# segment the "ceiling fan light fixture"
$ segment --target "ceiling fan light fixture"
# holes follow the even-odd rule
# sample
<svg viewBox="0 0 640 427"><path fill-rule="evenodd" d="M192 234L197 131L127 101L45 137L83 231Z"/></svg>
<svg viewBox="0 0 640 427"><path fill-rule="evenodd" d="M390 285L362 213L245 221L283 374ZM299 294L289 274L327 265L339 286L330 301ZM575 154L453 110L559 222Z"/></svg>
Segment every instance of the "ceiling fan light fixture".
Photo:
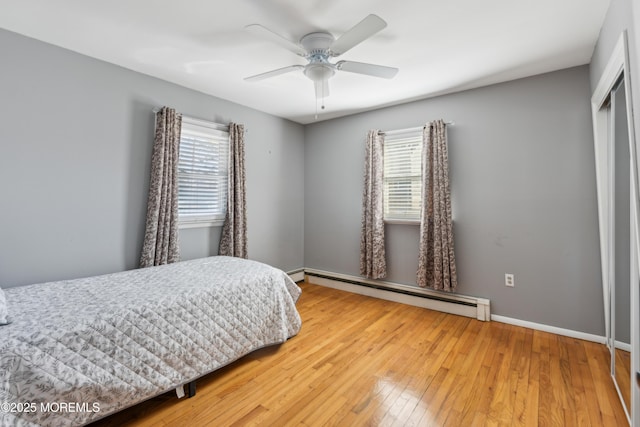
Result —
<svg viewBox="0 0 640 427"><path fill-rule="evenodd" d="M330 64L322 63L311 63L306 66L304 70L304 74L311 80L315 82L323 81L327 80L332 77L335 73L335 67Z"/></svg>

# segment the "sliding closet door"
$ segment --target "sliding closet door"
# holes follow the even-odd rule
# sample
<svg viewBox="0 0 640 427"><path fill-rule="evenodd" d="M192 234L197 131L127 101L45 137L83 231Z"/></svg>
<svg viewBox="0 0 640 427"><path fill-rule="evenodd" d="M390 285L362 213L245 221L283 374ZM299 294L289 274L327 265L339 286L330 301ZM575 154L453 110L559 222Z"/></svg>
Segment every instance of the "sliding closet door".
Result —
<svg viewBox="0 0 640 427"><path fill-rule="evenodd" d="M610 109L610 121L612 128L610 144L612 148L613 172L612 193L609 198L612 205L613 220L611 229L613 241L611 265L613 266L613 280L611 284L612 304L611 310L612 340L614 344L612 348L612 372L623 404L629 415L631 411L631 294L630 280L631 274L631 224L630 159L628 126L624 78L622 77L611 92Z"/></svg>

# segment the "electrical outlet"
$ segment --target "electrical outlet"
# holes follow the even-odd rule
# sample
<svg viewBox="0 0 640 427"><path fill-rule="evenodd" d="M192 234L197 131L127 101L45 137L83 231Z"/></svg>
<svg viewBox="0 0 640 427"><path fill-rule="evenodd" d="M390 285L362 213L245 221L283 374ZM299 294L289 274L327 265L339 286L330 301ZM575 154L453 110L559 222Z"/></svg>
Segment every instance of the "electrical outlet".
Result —
<svg viewBox="0 0 640 427"><path fill-rule="evenodd" d="M505 276L505 286L509 287L513 287L515 286L514 279L514 275L512 274L506 273Z"/></svg>

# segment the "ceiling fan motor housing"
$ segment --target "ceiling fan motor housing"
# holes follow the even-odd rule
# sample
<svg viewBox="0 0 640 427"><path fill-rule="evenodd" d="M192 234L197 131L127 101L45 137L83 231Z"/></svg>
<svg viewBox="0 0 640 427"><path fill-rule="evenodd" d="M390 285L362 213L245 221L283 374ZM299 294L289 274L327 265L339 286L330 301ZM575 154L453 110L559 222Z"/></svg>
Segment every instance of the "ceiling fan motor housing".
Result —
<svg viewBox="0 0 640 427"><path fill-rule="evenodd" d="M315 51L328 51L331 45L335 39L330 33L324 32L314 32L304 36L300 39L300 43L307 52L312 53Z"/></svg>

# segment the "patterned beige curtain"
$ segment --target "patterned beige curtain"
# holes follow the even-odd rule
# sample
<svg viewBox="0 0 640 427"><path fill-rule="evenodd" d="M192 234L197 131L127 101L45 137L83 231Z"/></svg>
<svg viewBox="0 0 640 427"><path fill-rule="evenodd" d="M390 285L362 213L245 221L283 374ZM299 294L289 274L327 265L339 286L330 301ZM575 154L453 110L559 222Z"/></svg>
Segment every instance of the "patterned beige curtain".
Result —
<svg viewBox="0 0 640 427"><path fill-rule="evenodd" d="M231 123L229 126L230 142L229 153L229 172L228 187L227 210L221 236L219 247L219 255L223 255L244 258L248 258L247 245L246 195L245 184L246 180L245 176L244 133L244 127L240 124Z"/></svg>
<svg viewBox="0 0 640 427"><path fill-rule="evenodd" d="M451 203L448 172L448 154L446 128L444 121L438 120L426 125L423 132L422 172L422 192L423 204L421 212L421 219L419 249L419 263L417 275L417 282L419 286L451 292L455 291L457 284L452 224Z"/></svg>
<svg viewBox="0 0 640 427"><path fill-rule="evenodd" d="M140 263L140 267L145 267L172 263L179 260L178 234L178 163L182 116L173 109L164 106L156 115L156 124L151 166L151 173L147 209L146 227Z"/></svg>
<svg viewBox="0 0 640 427"><path fill-rule="evenodd" d="M366 145L364 183L362 206L361 238L360 247L360 274L366 278L379 279L386 277L385 241L384 224L383 191L383 137L378 130L373 130L368 133Z"/></svg>

